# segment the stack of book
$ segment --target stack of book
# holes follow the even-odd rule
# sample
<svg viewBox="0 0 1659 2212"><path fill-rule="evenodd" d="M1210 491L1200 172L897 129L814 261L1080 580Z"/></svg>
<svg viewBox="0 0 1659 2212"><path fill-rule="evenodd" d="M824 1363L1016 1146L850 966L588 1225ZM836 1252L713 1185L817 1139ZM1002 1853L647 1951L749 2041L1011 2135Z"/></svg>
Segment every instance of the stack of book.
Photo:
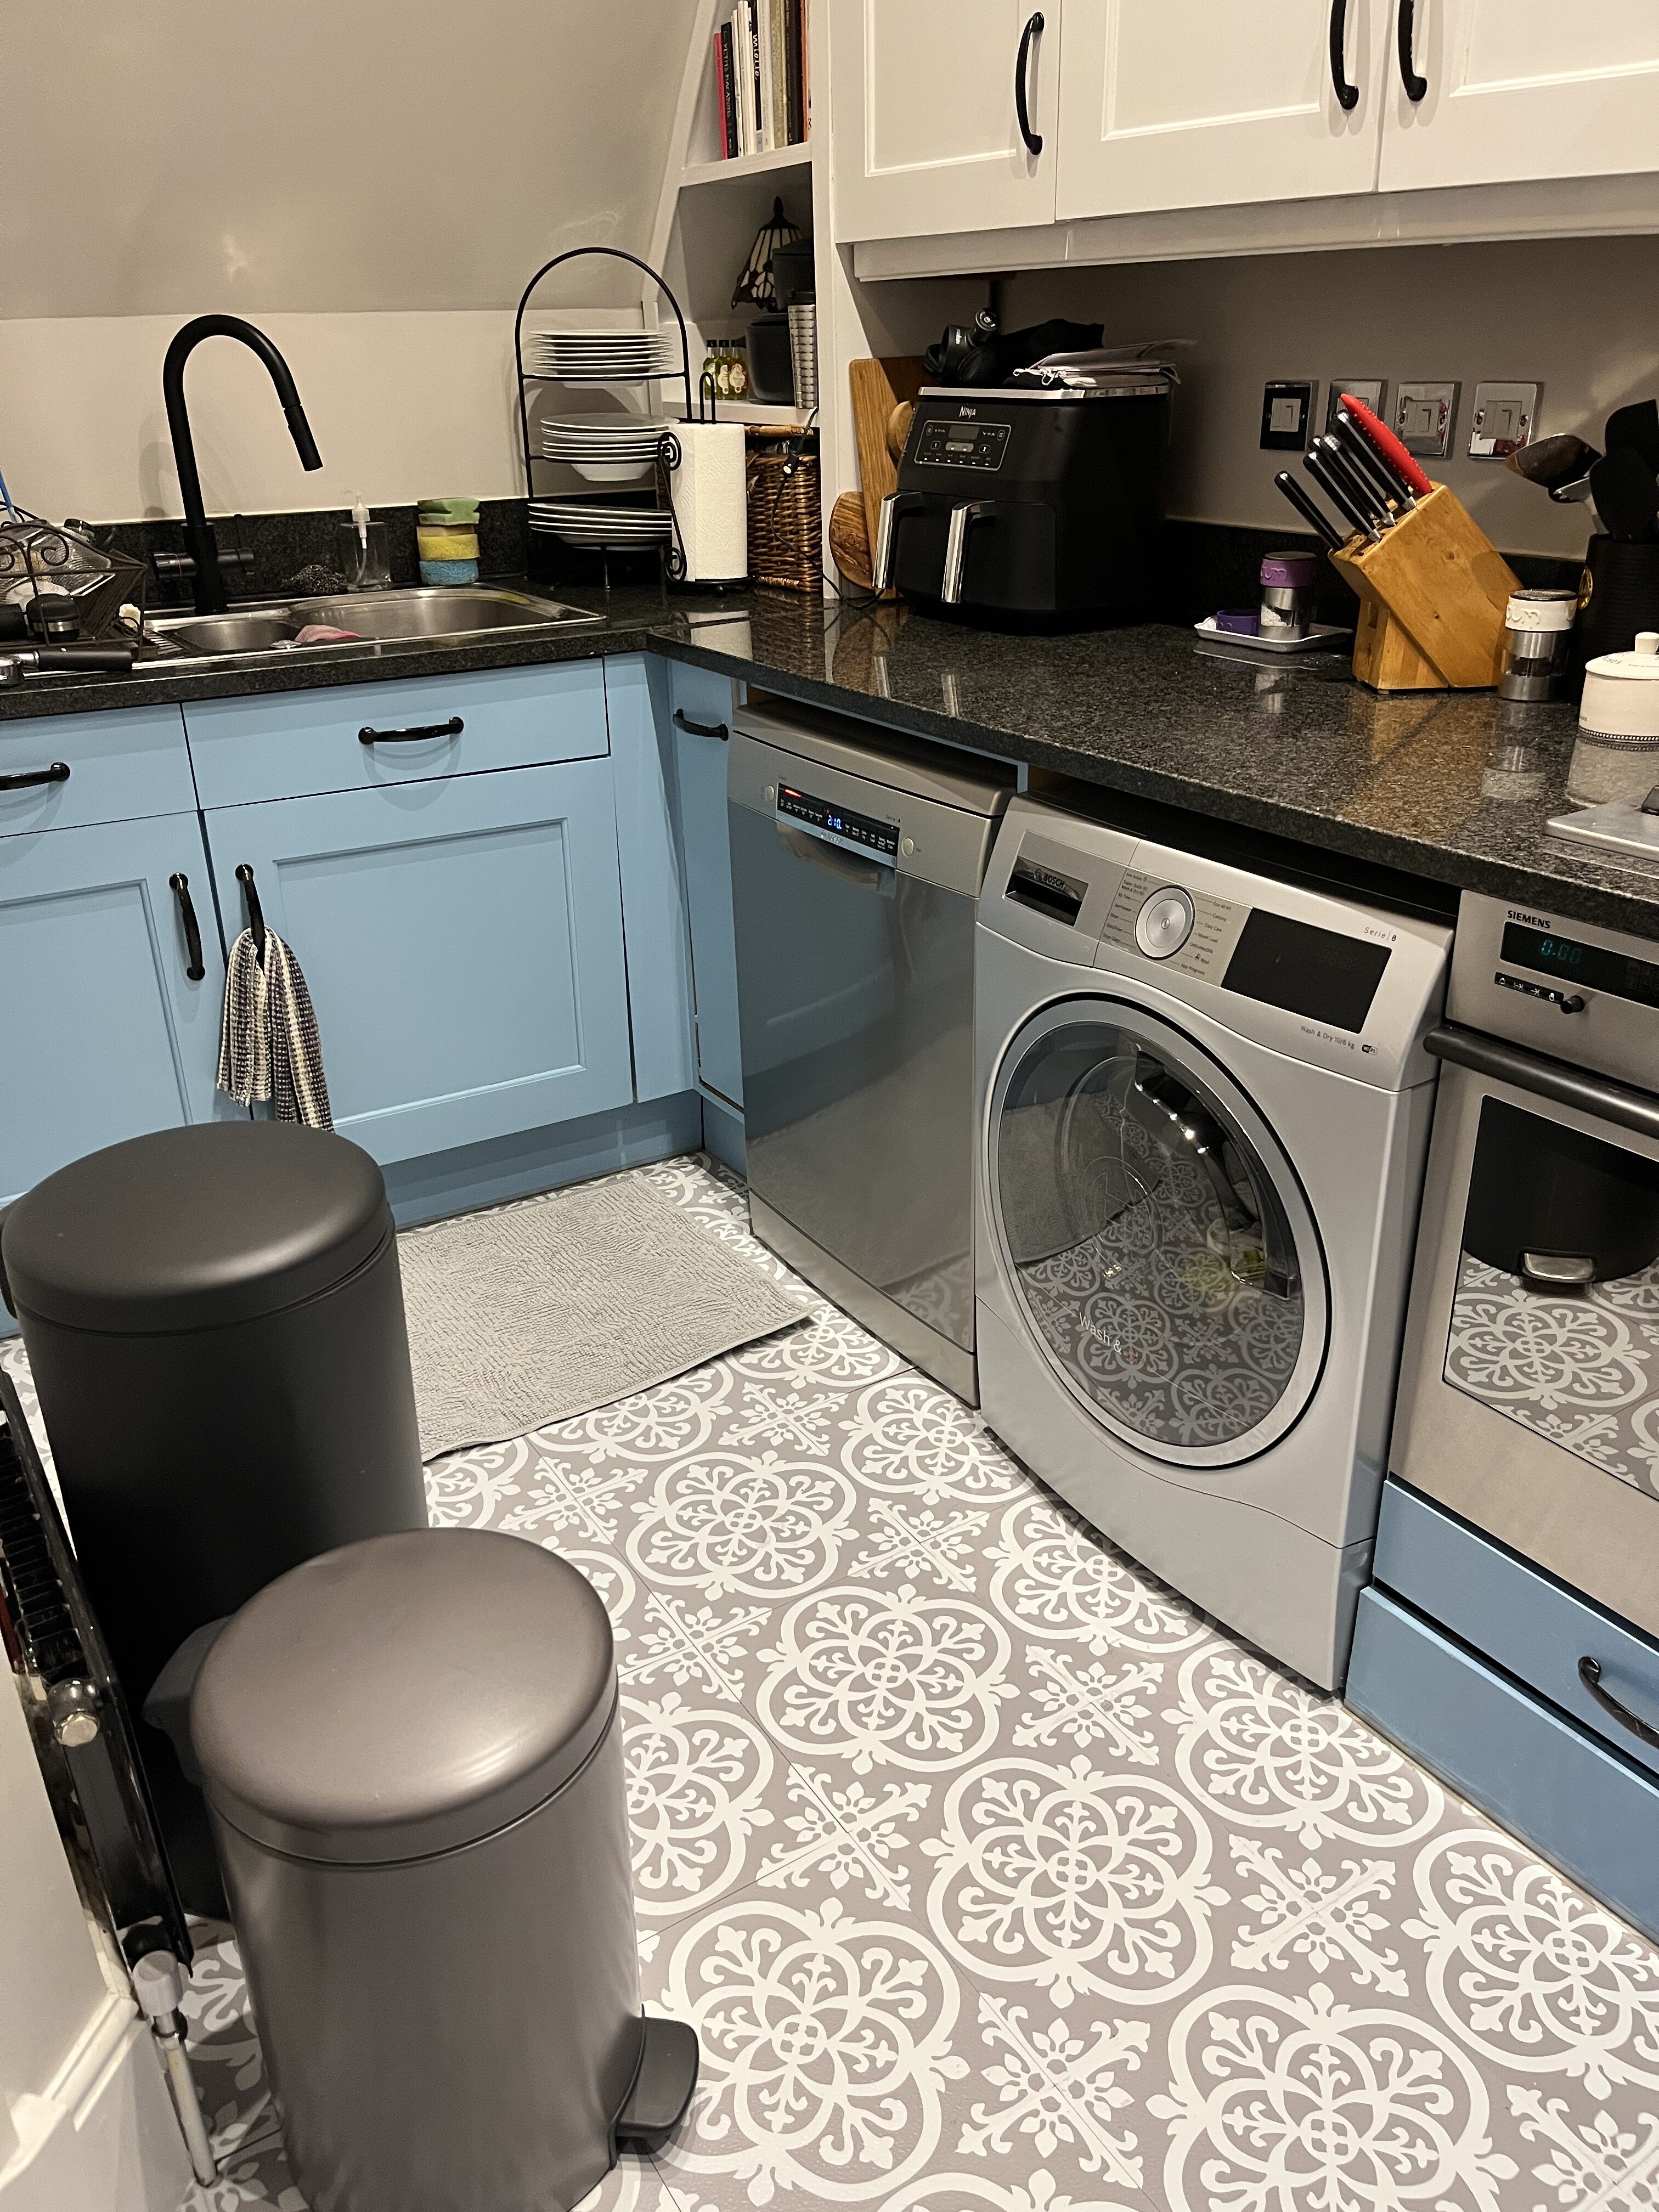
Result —
<svg viewBox="0 0 1659 2212"><path fill-rule="evenodd" d="M808 0L739 0L714 34L714 57L722 159L775 151L807 140L810 116L807 21Z"/></svg>

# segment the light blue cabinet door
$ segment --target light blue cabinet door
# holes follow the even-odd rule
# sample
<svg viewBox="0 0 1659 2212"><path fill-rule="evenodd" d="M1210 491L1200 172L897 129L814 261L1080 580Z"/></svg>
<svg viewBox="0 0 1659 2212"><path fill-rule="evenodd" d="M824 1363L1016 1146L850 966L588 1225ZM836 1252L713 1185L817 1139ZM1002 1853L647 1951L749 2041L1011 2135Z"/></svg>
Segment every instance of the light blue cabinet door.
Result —
<svg viewBox="0 0 1659 2212"><path fill-rule="evenodd" d="M610 760L604 758L215 810L207 814L208 836L228 933L246 919L236 866L251 865L265 918L297 956L315 1005L335 1125L381 1162L401 1161L611 1109L633 1098L617 856Z"/></svg>
<svg viewBox="0 0 1659 2212"><path fill-rule="evenodd" d="M137 1134L239 1111L214 1091L225 969L198 817L192 812L0 837L0 1202L12 1199L70 1160ZM191 982L179 903L168 883L175 872L185 876L201 932L204 976Z"/></svg>
<svg viewBox="0 0 1659 2212"><path fill-rule="evenodd" d="M732 709L732 683L710 672L677 665L672 672L672 708L690 932L699 1081L735 1107L741 1104L743 1093L726 793L727 740L708 732L729 728Z"/></svg>

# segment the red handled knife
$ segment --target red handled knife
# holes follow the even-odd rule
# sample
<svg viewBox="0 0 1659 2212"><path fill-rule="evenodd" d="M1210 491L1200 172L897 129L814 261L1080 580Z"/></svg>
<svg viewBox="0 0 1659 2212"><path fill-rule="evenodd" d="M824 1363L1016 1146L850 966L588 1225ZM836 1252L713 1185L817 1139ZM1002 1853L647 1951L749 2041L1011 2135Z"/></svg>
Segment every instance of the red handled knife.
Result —
<svg viewBox="0 0 1659 2212"><path fill-rule="evenodd" d="M1434 489L1430 478L1395 434L1363 403L1344 392L1340 403L1413 499L1425 496Z"/></svg>

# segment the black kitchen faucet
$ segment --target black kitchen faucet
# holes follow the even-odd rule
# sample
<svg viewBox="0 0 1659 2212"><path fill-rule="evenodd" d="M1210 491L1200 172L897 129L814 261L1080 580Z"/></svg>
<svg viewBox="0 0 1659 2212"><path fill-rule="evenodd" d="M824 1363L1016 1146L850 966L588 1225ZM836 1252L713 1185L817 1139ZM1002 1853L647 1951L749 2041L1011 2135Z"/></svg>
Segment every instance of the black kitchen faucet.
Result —
<svg viewBox="0 0 1659 2212"><path fill-rule="evenodd" d="M190 355L203 340L217 335L233 337L247 346L264 363L278 394L303 468L309 472L323 465L290 370L278 349L258 328L240 318L222 313L196 317L180 328L169 344L163 365L162 388L184 511L185 535L191 562L194 605L198 614L223 613L228 606L216 534L206 517L184 390L184 371Z"/></svg>

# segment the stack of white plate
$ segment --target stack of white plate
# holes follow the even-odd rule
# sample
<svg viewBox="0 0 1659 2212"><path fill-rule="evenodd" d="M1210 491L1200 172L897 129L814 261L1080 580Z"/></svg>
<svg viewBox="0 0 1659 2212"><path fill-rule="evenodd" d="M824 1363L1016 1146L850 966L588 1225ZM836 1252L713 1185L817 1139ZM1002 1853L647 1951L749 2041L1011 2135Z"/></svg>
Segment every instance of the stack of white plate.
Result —
<svg viewBox="0 0 1659 2212"><path fill-rule="evenodd" d="M544 459L571 464L583 478L598 483L619 483L641 477L656 459L660 439L671 425L663 418L629 413L543 416L541 423L541 447Z"/></svg>
<svg viewBox="0 0 1659 2212"><path fill-rule="evenodd" d="M528 342L526 356L530 368L541 375L567 381L626 382L679 374L683 364L679 332L674 331L562 330L533 336Z"/></svg>
<svg viewBox="0 0 1659 2212"><path fill-rule="evenodd" d="M532 531L556 536L567 544L615 550L641 550L669 538L672 520L666 510L659 510L647 495L605 497L592 494L532 500L529 504L529 526Z"/></svg>

